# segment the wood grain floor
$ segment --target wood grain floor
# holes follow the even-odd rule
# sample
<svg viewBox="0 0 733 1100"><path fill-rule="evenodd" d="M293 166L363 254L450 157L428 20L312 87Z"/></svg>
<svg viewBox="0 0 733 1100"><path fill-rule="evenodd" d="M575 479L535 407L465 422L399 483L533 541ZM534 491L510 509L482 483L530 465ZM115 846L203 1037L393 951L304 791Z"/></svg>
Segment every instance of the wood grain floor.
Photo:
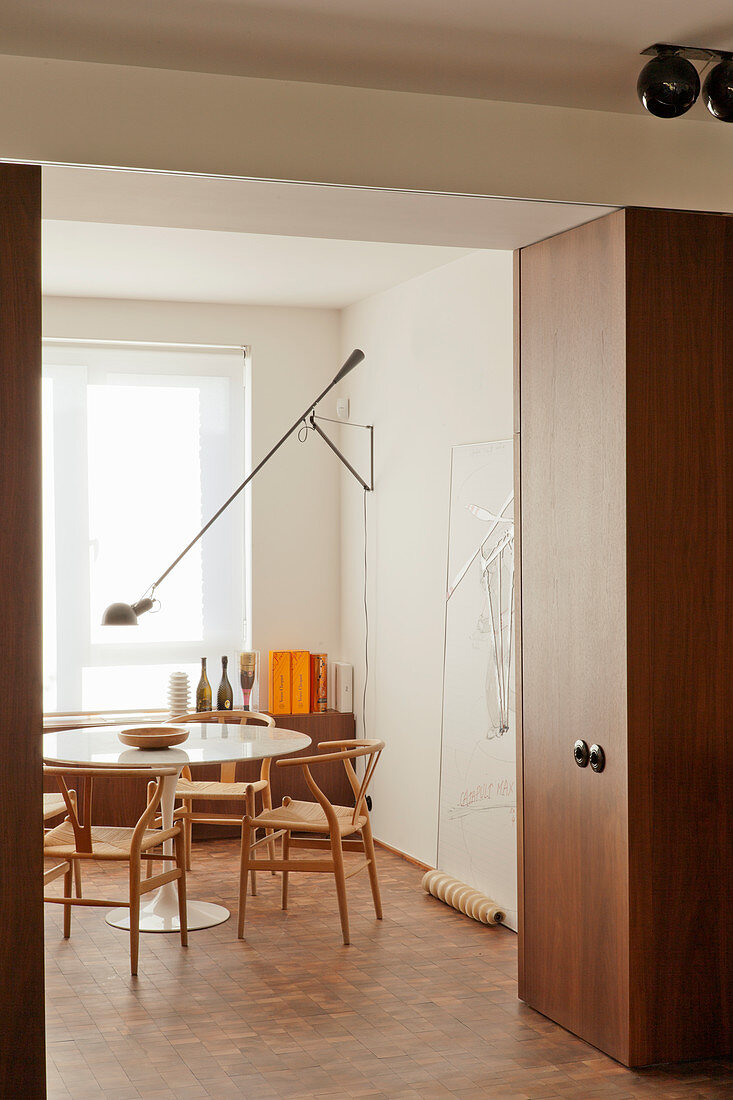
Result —
<svg viewBox="0 0 733 1100"><path fill-rule="evenodd" d="M130 979L127 935L106 925L101 910L75 910L70 941L61 940L61 907L46 906L48 1058L50 1099L169 1100L303 1098L415 1098L456 1097L489 1100L631 1100L635 1098L733 1098L733 1062L716 1062L634 1072L626 1070L516 1000L516 936L503 929L482 927L421 892L419 870L388 852L378 851L386 919L375 921L365 875L348 881L353 945L341 945L334 887L325 876L291 876L291 911L280 912L278 882L260 875L260 897L247 903L247 943L237 942L234 917L219 927L190 933L190 947L183 951L176 936L142 935L139 979ZM237 845L232 840L196 844L188 894L236 909ZM86 872L89 897L102 879L107 890L118 875L122 893L124 871L106 865Z"/></svg>

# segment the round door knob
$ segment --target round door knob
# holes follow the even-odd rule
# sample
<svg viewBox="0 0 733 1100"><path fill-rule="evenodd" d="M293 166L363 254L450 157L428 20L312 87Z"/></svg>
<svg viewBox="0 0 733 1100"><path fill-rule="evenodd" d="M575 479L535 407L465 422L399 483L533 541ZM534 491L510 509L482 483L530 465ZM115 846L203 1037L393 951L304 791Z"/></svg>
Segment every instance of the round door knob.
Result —
<svg viewBox="0 0 733 1100"><path fill-rule="evenodd" d="M583 740L577 740L574 745L574 758L578 767L584 768L588 766L590 753L587 743Z"/></svg>
<svg viewBox="0 0 733 1100"><path fill-rule="evenodd" d="M596 772L603 772L605 765L605 754L603 749L600 745L593 744L590 749L589 760L591 768Z"/></svg>

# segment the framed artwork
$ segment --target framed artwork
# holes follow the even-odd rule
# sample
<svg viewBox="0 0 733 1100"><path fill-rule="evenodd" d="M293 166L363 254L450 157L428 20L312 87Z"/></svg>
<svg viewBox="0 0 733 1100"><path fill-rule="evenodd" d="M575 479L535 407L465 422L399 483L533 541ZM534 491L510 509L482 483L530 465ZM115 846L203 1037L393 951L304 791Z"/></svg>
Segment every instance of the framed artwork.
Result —
<svg viewBox="0 0 733 1100"><path fill-rule="evenodd" d="M516 749L514 669L514 517L513 443L511 439L452 448L446 601L438 855L439 868L491 897L504 911L506 925L517 930Z"/></svg>

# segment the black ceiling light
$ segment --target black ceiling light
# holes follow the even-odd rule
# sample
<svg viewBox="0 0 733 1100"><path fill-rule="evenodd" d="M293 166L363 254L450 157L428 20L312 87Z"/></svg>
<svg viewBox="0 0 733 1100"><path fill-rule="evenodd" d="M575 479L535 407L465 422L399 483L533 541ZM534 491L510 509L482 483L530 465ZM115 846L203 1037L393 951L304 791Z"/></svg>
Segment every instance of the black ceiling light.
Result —
<svg viewBox="0 0 733 1100"><path fill-rule="evenodd" d="M695 66L688 60L677 52L674 47L664 48L644 66L637 80L637 92L642 105L651 113L660 118L676 118L687 112L697 100L700 90L700 80Z"/></svg>
<svg viewBox="0 0 733 1100"><path fill-rule="evenodd" d="M703 86L703 99L709 111L716 119L726 122L733 122L733 60L728 59L720 62L708 73Z"/></svg>
<svg viewBox="0 0 733 1100"><path fill-rule="evenodd" d="M645 64L637 80L637 92L642 105L652 114L661 118L676 118L686 113L695 103L700 93L700 77L693 61L719 62L707 76L703 90L703 97L710 112L721 121L733 121L733 53L714 49L658 43L642 51L643 56L651 55L651 60Z"/></svg>

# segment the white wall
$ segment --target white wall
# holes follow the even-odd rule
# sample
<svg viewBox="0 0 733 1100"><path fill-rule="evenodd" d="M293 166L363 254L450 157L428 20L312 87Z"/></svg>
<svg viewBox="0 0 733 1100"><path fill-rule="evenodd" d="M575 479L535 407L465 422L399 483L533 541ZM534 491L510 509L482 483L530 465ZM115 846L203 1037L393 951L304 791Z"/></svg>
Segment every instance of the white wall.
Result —
<svg viewBox="0 0 733 1100"><path fill-rule="evenodd" d="M477 252L342 311L68 298L44 298L44 335L57 337L252 345L253 353L253 405L252 460L262 456L324 385L351 348L362 347L367 357L339 389L351 399L351 420L375 425L376 493L368 495L370 656L367 733L385 738L387 748L373 789L375 833L380 839L432 865L436 858L450 445L512 435L512 274L510 253ZM306 648L352 662L355 668L355 708L360 729L363 676L363 492L317 438L302 446L293 437L253 484L253 642L264 654L271 648ZM342 428L342 445L365 473L369 452L360 434ZM330 398L321 411L333 417L336 402Z"/></svg>
<svg viewBox="0 0 733 1100"><path fill-rule="evenodd" d="M624 114L506 102L71 61L2 55L0 59L0 101L16 107L0 113L0 158L153 169L288 180L598 203L605 205L644 205L731 211L733 169L728 128L703 119L654 120L643 112Z"/></svg>
<svg viewBox="0 0 733 1100"><path fill-rule="evenodd" d="M512 256L502 252L477 252L348 308L343 314L342 352L360 346L367 359L344 383L341 392L350 396L352 420L375 425L376 492L367 496L370 634L370 676L367 707L367 733L388 743L373 788L375 836L430 865L436 860L450 446L512 436ZM342 655L355 665L355 709L360 717L363 682L363 492L355 482L342 480Z"/></svg>
<svg viewBox="0 0 733 1100"><path fill-rule="evenodd" d="M253 424L250 456L256 464L333 376L339 364L339 312L330 310L67 298L45 298L43 320L44 336L55 337L251 345ZM340 508L338 464L322 442L312 437L302 446L293 435L252 484L253 553L252 558L253 590L252 610L253 644L265 656L270 648L301 648L335 655L339 647ZM333 415L333 401L323 405L325 415ZM262 680L260 699L266 703L266 683ZM222 502L229 494L230 486L222 486ZM181 532L182 546L187 532Z"/></svg>

